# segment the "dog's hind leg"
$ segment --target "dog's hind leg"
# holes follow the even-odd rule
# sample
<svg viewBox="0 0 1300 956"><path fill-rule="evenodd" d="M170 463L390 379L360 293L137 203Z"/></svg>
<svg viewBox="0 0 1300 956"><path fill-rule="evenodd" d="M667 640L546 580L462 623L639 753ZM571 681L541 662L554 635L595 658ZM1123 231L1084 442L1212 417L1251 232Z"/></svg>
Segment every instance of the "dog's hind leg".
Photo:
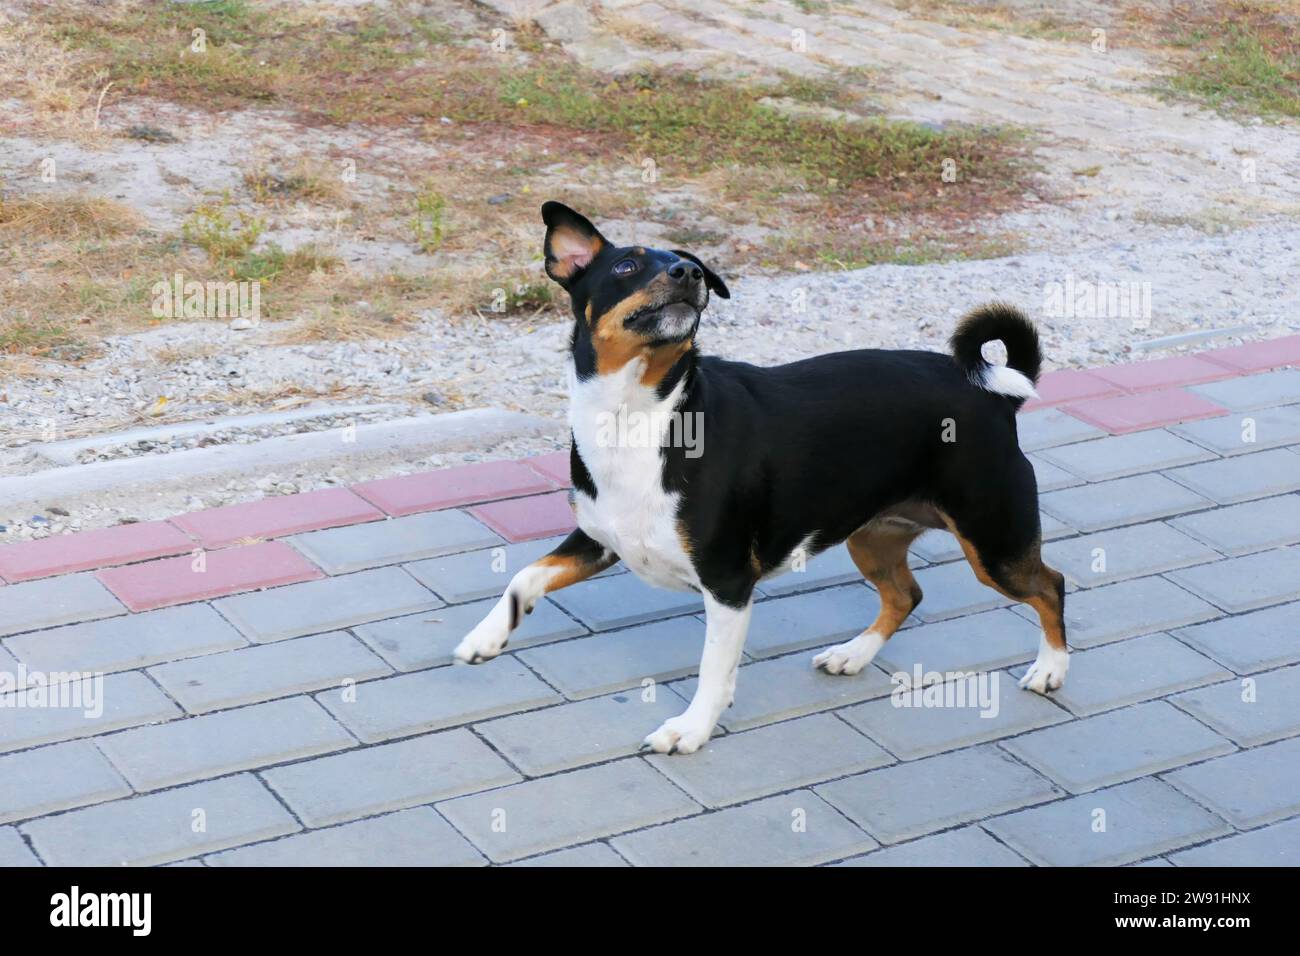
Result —
<svg viewBox="0 0 1300 956"><path fill-rule="evenodd" d="M1035 532L1031 545L1008 557L998 549L965 535L950 517L948 526L958 540L967 559L978 579L1011 599L1028 604L1039 616L1042 632L1037 657L1019 681L1021 687L1041 693L1057 689L1064 683L1069 664L1064 615L1065 588L1063 575L1043 562L1041 556L1041 536Z"/></svg>
<svg viewBox="0 0 1300 956"><path fill-rule="evenodd" d="M924 529L910 523L882 520L871 522L854 532L846 541L852 559L864 576L874 584L878 592L881 605L877 618L869 628L850 641L827 648L814 657L813 665L833 674L855 675L870 663L880 649L922 599L922 592L908 566L907 558L909 545Z"/></svg>
<svg viewBox="0 0 1300 956"><path fill-rule="evenodd" d="M551 552L516 573L498 602L481 622L459 642L453 653L454 659L467 663L478 663L496 657L505 646L512 631L518 627L523 615L531 612L537 600L547 593L577 583L603 571L618 561L618 556L589 537L578 528Z"/></svg>

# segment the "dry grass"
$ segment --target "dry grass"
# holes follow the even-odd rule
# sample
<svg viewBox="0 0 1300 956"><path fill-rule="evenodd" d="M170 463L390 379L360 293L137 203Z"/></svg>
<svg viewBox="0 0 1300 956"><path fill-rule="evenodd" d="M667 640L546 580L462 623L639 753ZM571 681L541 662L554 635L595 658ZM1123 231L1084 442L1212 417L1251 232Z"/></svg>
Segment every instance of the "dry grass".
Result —
<svg viewBox="0 0 1300 956"><path fill-rule="evenodd" d="M92 238L101 240L137 231L143 225L139 214L129 207L110 199L88 195L29 197L7 199L0 194L0 240L8 242L71 242Z"/></svg>
<svg viewBox="0 0 1300 956"><path fill-rule="evenodd" d="M406 0L347 8L218 0L201 4L52 0L23 27L21 44L0 39L0 80L23 96L41 128L94 133L94 108L109 81L108 103L165 100L208 112L269 106L311 125L403 130L422 124L437 145L436 162L368 173L388 185L359 198L338 176L338 168L314 157L254 160L233 197L212 197L194 209L179 236L158 236L103 209L36 217L28 195L0 217L10 243L0 262L22 268L27 295L0 288L0 351L76 357L105 333L148 324L151 284L179 270L192 279L231 278L261 281L264 318L299 320L284 330L285 341L360 339L402 334L428 309L476 321L476 313L533 318L556 307L555 289L540 274L538 204L552 195L570 201L598 220L627 219L664 223L683 245L707 244L717 267L789 269L792 257L813 262L912 261L918 255L962 254L983 248L976 238L956 249L942 240L987 215L1015 207L1033 174L1026 143L1008 130L951 128L940 131L874 117L859 123L786 115L761 103L770 89L657 73L611 79L575 65L529 24L513 24L514 51L504 55L485 49L486 28L458 38ZM305 225L324 235L335 212L354 238L384 240L424 254L413 274L363 275L346 268L329 246L286 249L265 242L267 229ZM788 78L782 94L801 102L853 109L862 97L841 84ZM864 228L876 217L916 222L912 239L902 244ZM671 187L642 184L639 164L653 157L671 175ZM739 229L802 237L795 246L729 238ZM666 45L634 23L617 27L643 45ZM960 183L943 184L939 165L948 158L959 164ZM205 52L190 50L194 27L206 30ZM475 7L482 24L508 24Z"/></svg>

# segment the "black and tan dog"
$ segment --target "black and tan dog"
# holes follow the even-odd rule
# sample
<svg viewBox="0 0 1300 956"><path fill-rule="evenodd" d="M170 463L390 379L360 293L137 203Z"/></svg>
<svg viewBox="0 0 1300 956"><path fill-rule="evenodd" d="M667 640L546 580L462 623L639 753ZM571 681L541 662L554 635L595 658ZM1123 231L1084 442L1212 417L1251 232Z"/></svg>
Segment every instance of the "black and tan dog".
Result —
<svg viewBox="0 0 1300 956"><path fill-rule="evenodd" d="M1023 315L1008 306L987 306L965 317L952 337L952 355L920 351L863 350L834 353L768 369L698 354L694 339L710 293L729 298L724 282L689 252L615 246L583 217L562 204L544 204L546 270L570 295L575 318L571 346L571 463L577 529L549 555L516 573L497 606L456 647L457 660L477 663L498 655L522 617L542 595L590 577L620 560L650 584L702 593L708 619L697 691L684 713L665 722L645 740L655 751L689 753L704 745L732 698L756 584L806 557L845 541L854 562L880 593L880 615L861 635L817 654L812 663L834 674L855 675L867 665L923 597L906 561L910 542L930 527L952 531L981 582L1036 609L1043 629L1039 652L1020 685L1041 693L1061 686L1069 666L1063 618L1064 578L1041 561L1036 475L1017 443L1015 412L1033 390L1041 362L1037 331ZM688 418L703 428L703 453L676 440ZM635 441L609 423L640 415L651 426ZM990 365L980 348L991 339L1005 343L1008 366Z"/></svg>

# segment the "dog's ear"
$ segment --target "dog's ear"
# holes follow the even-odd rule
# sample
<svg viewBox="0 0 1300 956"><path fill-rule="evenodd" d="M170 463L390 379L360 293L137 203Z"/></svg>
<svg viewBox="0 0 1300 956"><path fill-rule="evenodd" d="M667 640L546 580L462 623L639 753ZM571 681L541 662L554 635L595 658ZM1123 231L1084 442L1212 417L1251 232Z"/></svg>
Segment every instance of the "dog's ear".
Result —
<svg viewBox="0 0 1300 956"><path fill-rule="evenodd" d="M695 255L687 251L673 249L673 254L693 262L703 270L707 287L721 298L730 299L729 291L721 278L710 269Z"/></svg>
<svg viewBox="0 0 1300 956"><path fill-rule="evenodd" d="M546 273L555 281L567 290L608 242L588 219L559 202L547 201L541 208L543 220L547 226L544 247Z"/></svg>

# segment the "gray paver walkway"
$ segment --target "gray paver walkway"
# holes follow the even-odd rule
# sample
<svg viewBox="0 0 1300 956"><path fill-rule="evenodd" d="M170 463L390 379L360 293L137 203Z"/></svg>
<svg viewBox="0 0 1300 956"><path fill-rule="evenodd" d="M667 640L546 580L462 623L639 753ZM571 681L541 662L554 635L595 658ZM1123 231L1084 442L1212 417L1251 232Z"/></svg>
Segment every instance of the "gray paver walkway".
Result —
<svg viewBox="0 0 1300 956"><path fill-rule="evenodd" d="M868 669L847 679L811 669L811 652L865 628L879 605L842 548L762 585L734 702L711 742L691 757L644 754L640 740L690 699L704 633L699 597L651 589L621 568L540 601L499 659L474 668L451 664L451 647L491 606L511 574L555 544L552 525L536 540L505 542L461 506L284 538L321 571L320 579L132 614L91 570L0 586L0 674L66 688L68 672L103 674L91 701L26 707L31 691L0 691L0 864L403 865L803 865L1300 864L1300 429L1300 372L1284 370L1196 387L1232 412L1207 421L1110 437L1050 408L1021 415L1021 433L1043 480L1047 559L1067 574L1072 664L1066 686L1048 699L1019 690L1015 679L1038 649L1037 615L978 584L949 534L919 539L911 558L926 599ZM932 685L905 697L892 677L919 670ZM1242 443L1242 416L1256 420L1259 440Z"/></svg>

